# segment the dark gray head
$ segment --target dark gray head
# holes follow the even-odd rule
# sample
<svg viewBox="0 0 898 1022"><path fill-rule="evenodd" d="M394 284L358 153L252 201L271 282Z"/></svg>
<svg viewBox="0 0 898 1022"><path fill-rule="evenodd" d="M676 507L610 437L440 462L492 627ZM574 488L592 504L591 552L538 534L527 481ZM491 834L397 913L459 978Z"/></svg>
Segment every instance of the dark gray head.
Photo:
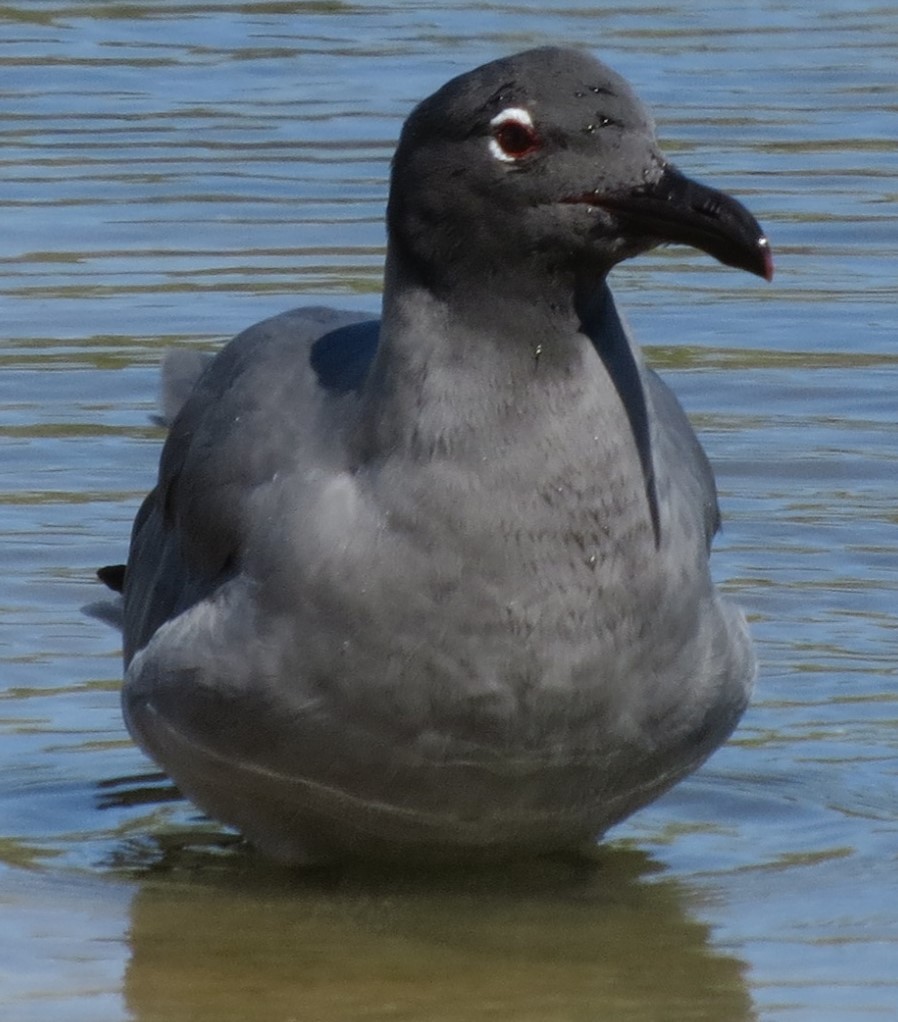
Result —
<svg viewBox="0 0 898 1022"><path fill-rule="evenodd" d="M615 263L663 242L694 244L722 262L770 278L772 267L768 243L755 219L735 199L689 180L669 165L658 149L651 117L622 77L582 51L545 47L498 60L453 79L417 107L406 121L395 157L388 215L390 243L428 286L436 290L488 273L493 279L521 264L555 276L601 279Z"/></svg>

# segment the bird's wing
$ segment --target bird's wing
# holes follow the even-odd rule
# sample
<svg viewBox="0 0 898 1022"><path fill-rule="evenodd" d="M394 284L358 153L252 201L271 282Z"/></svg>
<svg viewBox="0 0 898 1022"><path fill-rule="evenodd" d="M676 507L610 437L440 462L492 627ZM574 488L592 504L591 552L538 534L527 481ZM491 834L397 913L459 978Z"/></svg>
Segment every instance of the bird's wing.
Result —
<svg viewBox="0 0 898 1022"><path fill-rule="evenodd" d="M206 364L180 356L163 383L163 414L174 414L161 459L157 484L141 507L134 524L124 582L124 634L126 663L162 623L207 595L238 569L251 518L248 505L255 488L294 468L321 429L323 408L358 390L366 376L377 345L379 324L362 315L322 308L304 308L270 318L244 331ZM192 390L184 392L192 376Z"/></svg>
<svg viewBox="0 0 898 1022"><path fill-rule="evenodd" d="M675 483L686 494L682 506L694 508L700 516L707 550L720 527L720 515L715 480L710 463L683 409L674 393L653 370L645 369L644 381L656 424L656 455L659 460L658 474L663 470L668 481Z"/></svg>

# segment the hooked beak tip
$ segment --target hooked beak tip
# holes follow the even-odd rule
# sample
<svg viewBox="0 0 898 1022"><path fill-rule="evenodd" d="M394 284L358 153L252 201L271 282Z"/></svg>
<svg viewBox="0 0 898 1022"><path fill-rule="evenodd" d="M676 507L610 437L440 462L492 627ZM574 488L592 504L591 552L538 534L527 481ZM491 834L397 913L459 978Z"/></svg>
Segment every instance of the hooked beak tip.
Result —
<svg viewBox="0 0 898 1022"><path fill-rule="evenodd" d="M723 264L745 270L768 281L772 280L774 272L773 258L769 241L756 220L743 205L731 196L686 177L671 164L666 164L660 176L650 184L606 194L595 192L567 201L587 202L604 208L617 216L620 229L627 235L644 238L656 244L675 243L691 245L706 252Z"/></svg>
<svg viewBox="0 0 898 1022"><path fill-rule="evenodd" d="M768 282L772 282L774 275L774 262L771 248L768 240L766 236L762 236L759 240L759 245L762 255L762 271L759 275Z"/></svg>

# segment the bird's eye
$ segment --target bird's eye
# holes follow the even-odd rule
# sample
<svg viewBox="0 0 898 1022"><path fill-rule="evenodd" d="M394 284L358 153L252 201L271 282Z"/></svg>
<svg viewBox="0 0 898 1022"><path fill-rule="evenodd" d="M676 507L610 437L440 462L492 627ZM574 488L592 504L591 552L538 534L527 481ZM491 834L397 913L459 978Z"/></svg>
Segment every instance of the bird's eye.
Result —
<svg viewBox="0 0 898 1022"><path fill-rule="evenodd" d="M495 132L495 139L504 154L515 159L519 159L538 148L539 140L533 128L513 121L509 121L499 126Z"/></svg>
<svg viewBox="0 0 898 1022"><path fill-rule="evenodd" d="M529 112L521 108L507 108L491 120L492 134L490 141L490 151L494 157L505 162L515 162L541 148L541 139L532 122Z"/></svg>

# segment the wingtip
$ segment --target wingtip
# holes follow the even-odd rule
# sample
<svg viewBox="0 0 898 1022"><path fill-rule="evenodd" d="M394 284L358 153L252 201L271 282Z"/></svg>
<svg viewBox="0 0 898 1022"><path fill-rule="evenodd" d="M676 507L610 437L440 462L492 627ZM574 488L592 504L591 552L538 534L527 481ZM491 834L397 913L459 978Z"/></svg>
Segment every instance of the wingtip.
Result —
<svg viewBox="0 0 898 1022"><path fill-rule="evenodd" d="M123 563L116 565L109 565L98 568L96 574L99 580L111 590L118 593L122 593L124 586L126 567Z"/></svg>

